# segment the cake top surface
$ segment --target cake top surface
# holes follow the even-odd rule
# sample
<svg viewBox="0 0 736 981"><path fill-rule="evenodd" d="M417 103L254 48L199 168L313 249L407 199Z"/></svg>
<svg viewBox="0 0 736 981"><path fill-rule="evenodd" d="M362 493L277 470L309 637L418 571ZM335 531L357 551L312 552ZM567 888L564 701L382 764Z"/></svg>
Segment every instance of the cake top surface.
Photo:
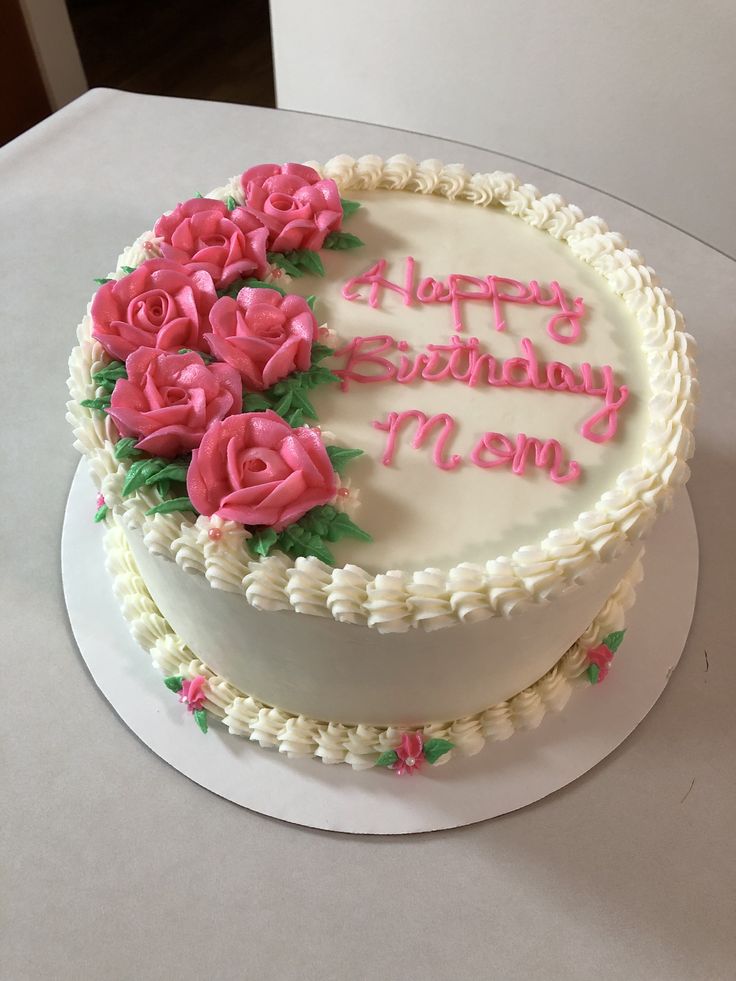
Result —
<svg viewBox="0 0 736 981"><path fill-rule="evenodd" d="M506 174L469 174L460 166L398 158L338 157L308 174L299 164L276 168L278 185L241 177L164 217L121 256L113 283L104 283L79 331L80 345L72 355L70 418L109 507L129 523L141 527L148 547L244 592L249 603L263 609L293 609L396 630L511 612L521 603L550 596L645 532L686 474L696 383L682 317L641 256L603 222ZM307 418L288 385L310 368L311 359L338 377L309 391ZM148 395L154 369L169 374L165 406L156 388L156 428L135 428ZM192 413L185 374L198 377L198 425L164 427L183 399ZM172 279L165 297L177 316L150 305L157 288L152 276ZM165 362L137 337L163 317L155 347L169 347ZM139 477L154 454L172 469L143 483ZM310 206L309 221L284 222L283 211ZM319 533L331 544L327 553L308 544ZM217 221L204 241L194 223ZM347 537L324 530L335 515ZM192 265L192 240L206 245ZM211 279L213 254L225 257ZM191 279L184 290L177 262ZM131 469L139 476L131 493Z"/></svg>

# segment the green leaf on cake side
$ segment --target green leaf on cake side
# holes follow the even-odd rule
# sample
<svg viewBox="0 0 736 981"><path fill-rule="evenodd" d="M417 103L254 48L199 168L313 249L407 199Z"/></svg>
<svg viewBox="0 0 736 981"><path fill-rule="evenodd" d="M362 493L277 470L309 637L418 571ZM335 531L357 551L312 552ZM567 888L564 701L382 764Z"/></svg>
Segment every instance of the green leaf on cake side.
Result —
<svg viewBox="0 0 736 981"><path fill-rule="evenodd" d="M594 664L590 664L587 669L587 676L590 682L594 685L598 683L600 673L600 669L598 665Z"/></svg>
<svg viewBox="0 0 736 981"><path fill-rule="evenodd" d="M176 675L172 676L164 677L164 683L169 690L176 693L180 692L182 689L183 677L180 675Z"/></svg>
<svg viewBox="0 0 736 981"><path fill-rule="evenodd" d="M99 285L103 285L109 282L113 282L114 280L108 277L101 277L99 278L94 278L94 282Z"/></svg>
<svg viewBox="0 0 736 981"><path fill-rule="evenodd" d="M127 266L121 266L120 268L122 272L126 275L130 275L131 274L135 271L135 267Z"/></svg>
<svg viewBox="0 0 736 981"><path fill-rule="evenodd" d="M361 207L361 203L356 201L340 198L341 204L344 219L347 218L353 214Z"/></svg>
<svg viewBox="0 0 736 981"><path fill-rule="evenodd" d="M444 755L454 748L454 744L447 740L439 738L433 738L424 743L424 756L430 764L434 764Z"/></svg>
<svg viewBox="0 0 736 981"><path fill-rule="evenodd" d="M228 196L225 202L226 206L229 211L232 211L239 206L235 198L231 196Z"/></svg>
<svg viewBox="0 0 736 981"><path fill-rule="evenodd" d="M623 641L626 630L615 631L610 633L602 640L602 644L609 648L612 653L616 653L622 642Z"/></svg>
<svg viewBox="0 0 736 981"><path fill-rule="evenodd" d="M354 234L347 232L336 231L328 234L324 242L324 248L330 250L342 251L364 246L364 242Z"/></svg>
<svg viewBox="0 0 736 981"><path fill-rule="evenodd" d="M306 299L307 304L312 312L314 312L314 310L317 298L314 294L310 294Z"/></svg>
<svg viewBox="0 0 736 981"><path fill-rule="evenodd" d="M327 445L326 450L334 469L338 475L343 476L343 469L350 461L362 455L364 451L360 449L342 447L334 445Z"/></svg>
<svg viewBox="0 0 736 981"><path fill-rule="evenodd" d="M207 714L206 709L200 708L198 709L194 709L193 714L194 720L201 731L206 734L208 730Z"/></svg>
<svg viewBox="0 0 736 981"><path fill-rule="evenodd" d="M99 523L105 520L109 511L109 507L105 504L102 504L95 513L94 520L95 523Z"/></svg>
<svg viewBox="0 0 736 981"><path fill-rule="evenodd" d="M398 761L398 754L393 750L387 750L380 754L374 764L379 767L390 767Z"/></svg>

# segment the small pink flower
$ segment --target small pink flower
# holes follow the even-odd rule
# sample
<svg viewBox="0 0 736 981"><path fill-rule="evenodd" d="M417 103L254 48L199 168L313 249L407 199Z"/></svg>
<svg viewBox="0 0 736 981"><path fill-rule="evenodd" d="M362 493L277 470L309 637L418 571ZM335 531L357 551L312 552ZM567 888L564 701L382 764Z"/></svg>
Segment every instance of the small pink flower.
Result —
<svg viewBox="0 0 736 981"><path fill-rule="evenodd" d="M102 285L95 295L91 306L92 334L112 357L123 361L132 353L142 347L176 352L181 347L203 349L202 335L208 327L208 315L217 297L212 279L205 271L192 272L178 264L162 259L151 259L145 261L129 275Z"/></svg>
<svg viewBox="0 0 736 981"><path fill-rule="evenodd" d="M391 767L398 775L413 774L421 765L425 758L423 750L423 736L421 732L408 732L402 734L400 746L396 748L397 760Z"/></svg>
<svg viewBox="0 0 736 981"><path fill-rule="evenodd" d="M237 371L226 363L206 365L198 353L174 354L150 348L141 348L130 355L126 360L127 379L119 379L114 388L108 413L122 436L138 438L137 448L158 456L171 458L197 447L211 424L242 410L242 383Z"/></svg>
<svg viewBox="0 0 736 981"><path fill-rule="evenodd" d="M180 702L186 703L190 712L204 708L205 699L204 688L206 682L206 678L200 674L191 679L182 679L182 686L179 696Z"/></svg>
<svg viewBox="0 0 736 981"><path fill-rule="evenodd" d="M337 478L319 433L308 427L293 428L272 410L233 415L212 425L193 454L187 475L187 488L190 499L199 513L208 516L214 515L250 526L268 526L277 531L296 521L312 508L333 501L337 488Z"/></svg>
<svg viewBox="0 0 736 981"><path fill-rule="evenodd" d="M217 287L226 287L238 278L252 276L261 279L267 274L266 244L269 233L263 222L251 213L239 207L230 212L222 201L204 198L195 198L178 205L172 213L159 218L155 226L155 235L161 237L160 250L165 258L179 263L189 270L203 270L211 275Z"/></svg>
<svg viewBox="0 0 736 981"><path fill-rule="evenodd" d="M211 311L210 320L213 332L205 334L205 339L215 357L227 363L239 372L247 389L254 391L266 389L296 370L307 371L311 362L311 350L317 329L317 323L305 299L299 295L290 294L282 297L277 291L266 288L242 288L236 299L224 296L216 302Z"/></svg>
<svg viewBox="0 0 736 981"><path fill-rule="evenodd" d="M98 493L96 501L96 505L97 509L101 508L101 507L105 506L105 499L103 493Z"/></svg>
<svg viewBox="0 0 736 981"><path fill-rule="evenodd" d="M613 657L613 653L605 644L601 644L587 652L589 664L594 665L598 668L598 675L597 682L599 683L605 679L608 674Z"/></svg>
<svg viewBox="0 0 736 981"><path fill-rule="evenodd" d="M246 199L246 210L268 228L268 247L274 252L287 252L299 249L317 250L322 248L327 234L340 229L343 217L339 191L333 179L322 179L314 169L295 163L288 163L283 165L265 164L251 168L241 176L241 183Z"/></svg>

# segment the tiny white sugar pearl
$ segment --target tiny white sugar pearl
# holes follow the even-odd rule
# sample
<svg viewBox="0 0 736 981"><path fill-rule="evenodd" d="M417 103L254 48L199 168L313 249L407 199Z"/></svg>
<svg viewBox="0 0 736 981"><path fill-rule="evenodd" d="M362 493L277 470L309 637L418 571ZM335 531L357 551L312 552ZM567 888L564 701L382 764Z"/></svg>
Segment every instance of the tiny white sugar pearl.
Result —
<svg viewBox="0 0 736 981"><path fill-rule="evenodd" d="M404 761L407 766L414 766L416 763L416 759L413 757L409 756Z"/></svg>

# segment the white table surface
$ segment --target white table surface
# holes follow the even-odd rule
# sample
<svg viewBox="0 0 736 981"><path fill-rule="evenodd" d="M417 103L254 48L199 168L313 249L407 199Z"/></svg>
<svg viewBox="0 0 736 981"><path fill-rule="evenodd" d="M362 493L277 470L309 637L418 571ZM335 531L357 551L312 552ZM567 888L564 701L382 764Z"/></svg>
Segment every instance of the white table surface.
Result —
<svg viewBox="0 0 736 981"><path fill-rule="evenodd" d="M6 380L2 427L3 697L0 715L3 791L0 797L1 981L32 979L305 979L582 979L733 979L736 965L736 777L734 564L736 529L733 515L735 462L736 264L698 241L600 192L471 147L379 127L293 113L95 90L0 151L2 343ZM574 785L521 812L462 830L400 839L357 838L301 829L253 814L211 795L164 764L126 729L94 686L73 643L62 598L58 546L64 503L77 460L64 416L66 361L95 276L104 275L120 251L163 210L260 160L325 159L337 152L430 155L478 169L507 168L605 218L647 256L674 293L699 344L703 395L690 491L701 536L701 579L695 622L681 663L654 711L616 753Z"/></svg>

